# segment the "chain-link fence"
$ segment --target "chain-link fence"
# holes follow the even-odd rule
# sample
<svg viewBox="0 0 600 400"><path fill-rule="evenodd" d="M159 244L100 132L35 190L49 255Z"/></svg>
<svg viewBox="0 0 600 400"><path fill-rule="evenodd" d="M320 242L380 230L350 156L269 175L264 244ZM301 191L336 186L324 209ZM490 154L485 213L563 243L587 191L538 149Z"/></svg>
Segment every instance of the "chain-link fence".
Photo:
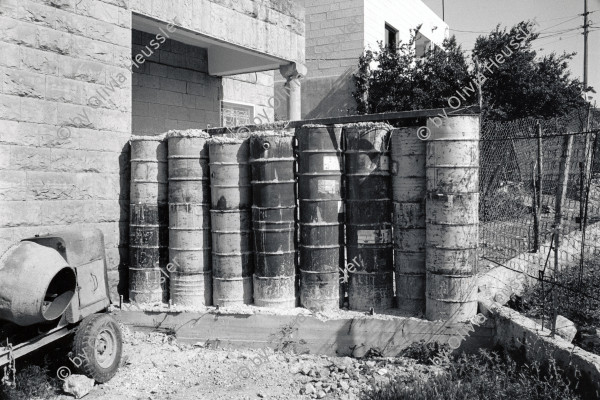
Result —
<svg viewBox="0 0 600 400"><path fill-rule="evenodd" d="M488 121L482 124L480 154L480 263L481 268L521 266L522 272L541 282L539 293L542 317L550 312L567 313L565 307L572 311L585 299L596 302L600 296L600 261L596 262L600 252L600 155L598 141L600 122L600 111L585 109L564 117L548 120L524 119L501 123ZM557 310L560 300L563 308Z"/></svg>

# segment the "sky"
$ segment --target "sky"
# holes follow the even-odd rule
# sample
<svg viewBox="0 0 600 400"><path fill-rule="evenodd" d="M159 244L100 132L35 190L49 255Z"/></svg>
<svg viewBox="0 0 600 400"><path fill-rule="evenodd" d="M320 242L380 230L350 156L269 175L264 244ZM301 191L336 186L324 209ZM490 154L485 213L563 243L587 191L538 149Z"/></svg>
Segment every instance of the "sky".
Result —
<svg viewBox="0 0 600 400"><path fill-rule="evenodd" d="M534 43L534 49L540 54L571 52L578 52L569 64L572 76L583 80L583 20L584 0L422 0L442 18L442 2L445 2L445 20L450 28L450 35L454 34L464 50L472 50L476 38L493 30L498 23L508 28L523 20L532 20L537 17L538 26L535 31L541 35ZM597 107L600 107L600 0L588 0L588 11L592 12L587 18L592 23L588 37L588 85L593 86L597 93L592 95Z"/></svg>

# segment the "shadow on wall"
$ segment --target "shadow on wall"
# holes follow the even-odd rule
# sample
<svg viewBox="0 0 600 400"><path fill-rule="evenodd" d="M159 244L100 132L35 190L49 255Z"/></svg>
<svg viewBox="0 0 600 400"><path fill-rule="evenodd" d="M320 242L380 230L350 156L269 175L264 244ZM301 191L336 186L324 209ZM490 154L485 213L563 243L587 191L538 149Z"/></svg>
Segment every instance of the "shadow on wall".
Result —
<svg viewBox="0 0 600 400"><path fill-rule="evenodd" d="M308 77L303 81L302 112L303 117L307 119L345 116L355 114L356 110L356 103L352 96L355 87L353 78L354 68L350 67L341 76L317 77Z"/></svg>
<svg viewBox="0 0 600 400"><path fill-rule="evenodd" d="M354 68L350 67L341 76L310 77L310 71L308 76L302 80L302 119L326 118L352 115L356 113L356 103L352 96L355 87L353 78ZM275 101L275 106L276 120L287 120L287 95L284 89L284 83L281 81L275 83L275 98L279 101Z"/></svg>
<svg viewBox="0 0 600 400"><path fill-rule="evenodd" d="M119 228L119 242L118 246L119 250L120 262L118 268L118 283L116 286L119 295L123 295L124 299L128 299L128 276L129 254L129 219L130 197L130 183L131 179L130 160L130 144L126 143L122 150L119 160L120 173L119 180L120 191L119 200L120 209ZM115 286L112 282L109 286L113 289ZM118 299L111 298L113 302L118 302Z"/></svg>

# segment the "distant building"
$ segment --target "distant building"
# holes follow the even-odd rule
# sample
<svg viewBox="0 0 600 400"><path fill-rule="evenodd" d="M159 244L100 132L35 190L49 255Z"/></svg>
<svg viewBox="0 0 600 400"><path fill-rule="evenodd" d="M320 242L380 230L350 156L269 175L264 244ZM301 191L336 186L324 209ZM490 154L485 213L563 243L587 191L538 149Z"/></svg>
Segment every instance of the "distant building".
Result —
<svg viewBox="0 0 600 400"><path fill-rule="evenodd" d="M378 50L378 40L388 45L409 40L411 30L422 24L420 32L415 43L417 55L424 54L425 50L433 44L440 45L448 35L449 26L420 0L294 0L305 7L306 35L306 64L308 72L302 81L302 107L301 114L303 118L314 118L340 116L354 113L356 104L351 94L355 89L352 75L358 66L358 59L365 49ZM275 111L279 119L287 119L286 104L282 100ZM276 77L276 89L282 99L286 96L282 87L284 83L280 77Z"/></svg>

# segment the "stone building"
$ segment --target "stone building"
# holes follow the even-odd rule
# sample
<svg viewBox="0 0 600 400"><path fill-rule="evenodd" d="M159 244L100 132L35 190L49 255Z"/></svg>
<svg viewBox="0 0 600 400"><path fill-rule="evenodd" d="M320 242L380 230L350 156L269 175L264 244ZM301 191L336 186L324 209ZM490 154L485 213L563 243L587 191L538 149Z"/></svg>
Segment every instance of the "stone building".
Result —
<svg viewBox="0 0 600 400"><path fill-rule="evenodd" d="M118 282L126 286L129 179L128 141L131 135L153 135L172 129L199 128L252 122L260 113L265 121L273 118L272 98L274 77L283 74L292 80L304 71L304 12L302 7L288 0L0 0L0 128L0 254L12 243L28 236L46 233L68 225L86 225L100 228L104 233L111 285L114 294ZM298 93L289 100L293 115L299 115Z"/></svg>
<svg viewBox="0 0 600 400"><path fill-rule="evenodd" d="M355 90L352 75L358 67L358 59L365 49L378 50L378 40L388 45L401 40L405 42L410 39L410 30L422 25L415 44L417 54L423 54L426 48L433 44L440 45L449 33L449 26L420 0L296 0L296 3L305 7L306 17L306 64L308 72L302 81L302 118L320 118L353 114L356 108L356 104L351 94ZM288 119L285 101L280 101L276 114L282 119ZM284 99L283 80L276 78L277 98Z"/></svg>

